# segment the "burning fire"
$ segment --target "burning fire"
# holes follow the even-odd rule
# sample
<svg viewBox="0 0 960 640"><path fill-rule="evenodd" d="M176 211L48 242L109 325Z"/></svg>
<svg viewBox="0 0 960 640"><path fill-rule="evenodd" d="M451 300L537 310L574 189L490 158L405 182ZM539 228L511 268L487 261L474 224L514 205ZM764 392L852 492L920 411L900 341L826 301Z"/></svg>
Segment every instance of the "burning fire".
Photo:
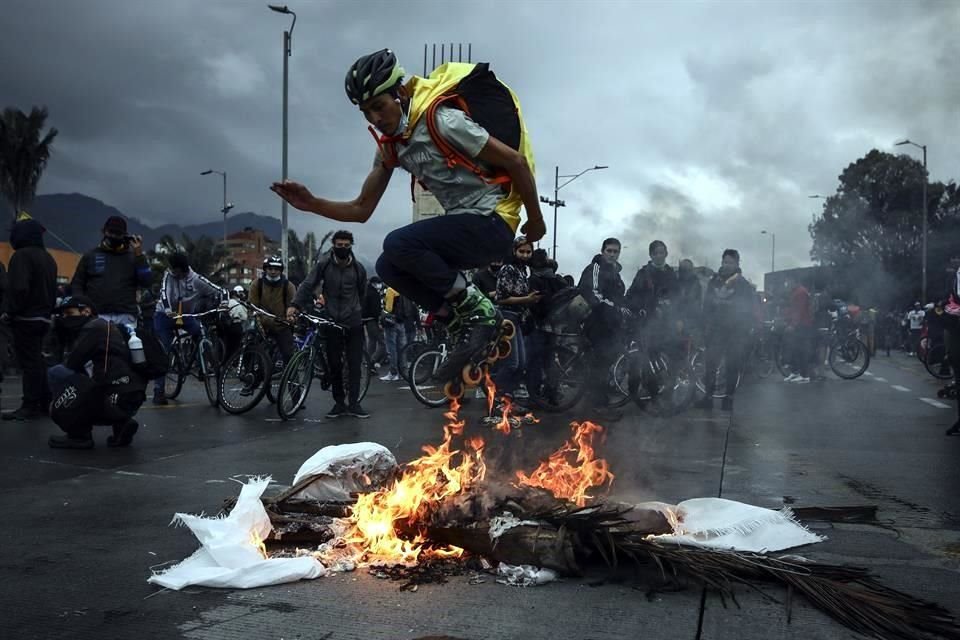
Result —
<svg viewBox="0 0 960 640"><path fill-rule="evenodd" d="M462 434L464 423L458 416L459 404L455 400L446 414L448 421L444 428L444 442L437 447L423 446L424 456L407 464L401 476L391 487L372 493L361 495L353 509L353 528L345 537L347 543L359 545L369 554L396 562L414 563L420 555L425 540L420 529L431 508L446 498L461 493L486 477L486 467L483 457L484 441L478 437L466 439L464 451L453 449L452 439ZM412 539L400 538L398 526L414 533ZM458 555L463 550L448 549L440 551L445 555Z"/></svg>
<svg viewBox="0 0 960 640"><path fill-rule="evenodd" d="M547 489L556 497L574 502L578 506L584 506L591 496L586 493L593 488L612 483L615 476L609 471L609 466L605 459L596 458L593 444L595 437L603 434L603 427L588 421L581 423L571 422L572 437L528 476L522 471L517 472L517 478L522 485Z"/></svg>

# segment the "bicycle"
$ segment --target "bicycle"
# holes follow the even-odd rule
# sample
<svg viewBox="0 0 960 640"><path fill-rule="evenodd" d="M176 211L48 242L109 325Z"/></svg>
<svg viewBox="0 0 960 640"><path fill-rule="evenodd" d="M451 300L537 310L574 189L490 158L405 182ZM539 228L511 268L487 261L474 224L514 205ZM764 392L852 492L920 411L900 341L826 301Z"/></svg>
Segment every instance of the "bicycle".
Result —
<svg viewBox="0 0 960 640"><path fill-rule="evenodd" d="M219 404L230 414L241 414L250 410L258 404L267 393L272 383L275 361L273 354L275 346L260 324L250 319L251 325L244 334L239 347L222 367L218 387ZM246 301L244 304L254 317L258 315L271 318L286 325L286 322Z"/></svg>
<svg viewBox="0 0 960 640"><path fill-rule="evenodd" d="M165 395L172 400L179 396L185 381L191 375L195 375L203 384L208 401L214 408L219 405L218 381L219 367L224 351L223 343L204 319L208 316L221 313L220 309L197 314L183 314L174 318L193 317L200 318L200 336L198 341L182 327L178 327L168 353L168 372L165 377Z"/></svg>
<svg viewBox="0 0 960 640"><path fill-rule="evenodd" d="M950 365L945 344L942 340L933 343L926 350L926 356L924 360L924 365L926 369L934 378L942 380L952 379L954 375Z"/></svg>
<svg viewBox="0 0 960 640"><path fill-rule="evenodd" d="M284 368L280 378L277 396L277 407L279 416L284 420L292 419L303 405L315 378L319 379L322 389L327 390L331 385L328 355L328 340L321 334L324 329L343 331L341 326L324 318L302 313L299 317L310 326L303 336L295 336L296 352ZM360 389L357 401L362 401L368 391L373 369L368 353L364 349L361 359ZM343 361L342 381L345 385L349 379L349 363L344 352Z"/></svg>
<svg viewBox="0 0 960 640"><path fill-rule="evenodd" d="M861 376L868 368L870 361L870 352L865 342L861 339L859 326L852 322L851 316L841 310L833 322L829 333L830 339L827 349L827 362L834 374L843 379L854 379Z"/></svg>

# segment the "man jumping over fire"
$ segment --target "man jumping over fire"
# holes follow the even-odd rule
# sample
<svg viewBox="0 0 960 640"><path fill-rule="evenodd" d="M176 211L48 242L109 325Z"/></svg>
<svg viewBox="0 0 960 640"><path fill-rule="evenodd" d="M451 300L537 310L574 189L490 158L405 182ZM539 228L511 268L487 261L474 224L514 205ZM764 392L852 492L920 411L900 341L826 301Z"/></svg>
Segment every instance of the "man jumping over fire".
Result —
<svg viewBox="0 0 960 640"><path fill-rule="evenodd" d="M379 146L371 169L356 200L339 203L314 196L304 185L288 180L270 188L297 209L342 222L366 222L374 212L397 166L402 167L437 197L447 215L421 220L388 233L376 269L385 283L447 323L455 345L437 378L452 378L474 354L488 345L502 321L491 301L467 281L461 270L483 267L508 256L520 221L520 206L526 207L527 219L521 230L531 242L540 239L546 233L533 174L533 159L516 96L494 76L486 64L448 63L437 68L428 78L413 77L404 85L405 72L388 48L359 58L346 73L345 93L364 115Z"/></svg>

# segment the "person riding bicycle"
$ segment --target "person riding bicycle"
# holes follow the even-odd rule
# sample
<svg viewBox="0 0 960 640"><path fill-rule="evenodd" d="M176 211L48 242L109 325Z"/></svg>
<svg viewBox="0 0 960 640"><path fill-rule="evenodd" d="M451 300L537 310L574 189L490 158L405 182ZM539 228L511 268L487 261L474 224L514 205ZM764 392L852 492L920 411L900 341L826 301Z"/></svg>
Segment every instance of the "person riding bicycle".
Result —
<svg viewBox="0 0 960 640"><path fill-rule="evenodd" d="M287 311L288 320L294 321L299 312L312 310L316 292L320 291L325 304L325 310L330 320L340 325L342 330L331 329L326 332L327 350L331 388L335 404L325 417L332 419L347 415L359 418L369 418L368 414L359 403L364 334L362 324L362 302L367 286L367 272L353 254L353 234L341 229L333 235L333 247L320 256L316 264L300 285ZM343 368L343 357L345 351L349 376L347 383L349 395L344 393Z"/></svg>
<svg viewBox="0 0 960 640"><path fill-rule="evenodd" d="M222 296L221 289L199 274L192 270L187 256L182 253L174 253L168 259L168 268L164 274L154 320L154 332L166 351L170 349L176 330L182 328L195 338L201 336L201 328L199 318L193 317L180 317L184 314L200 313L212 309L217 306ZM161 377L154 381L153 404L164 405L168 404L164 389L165 378Z"/></svg>
<svg viewBox="0 0 960 640"><path fill-rule="evenodd" d="M287 310L296 296L297 289L284 275L284 265L281 256L268 256L262 264L263 274L250 288L249 301L253 305L280 318L286 317ZM294 351L293 334L289 326L276 322L273 318L257 315L256 319L266 335L274 338L285 365L289 361Z"/></svg>
<svg viewBox="0 0 960 640"><path fill-rule="evenodd" d="M480 268L507 255L520 222L521 204L528 217L521 231L533 242L543 237L545 229L532 168L527 156L532 157L518 108L511 104L507 116L519 139L519 151L492 135L461 108L434 104L436 99L471 79L500 84L484 64L449 63L438 68L429 78L413 77L404 85L405 72L389 48L359 58L347 71L345 86L347 97L382 135L371 170L357 199L338 203L314 196L304 185L293 182L274 183L270 188L295 208L342 222L365 222L372 216L397 166L404 168L423 184L439 200L447 215L427 218L392 231L386 236L376 270L387 284L447 324L455 343L437 378L455 376L470 357L490 343L501 321L491 300L467 281L461 270ZM490 180L483 175L499 169L502 179ZM437 144L439 138L448 149L446 155ZM434 112L433 123L424 114Z"/></svg>
<svg viewBox="0 0 960 640"><path fill-rule="evenodd" d="M635 314L645 318L644 328L651 348L675 357L676 347L679 331L675 324L677 320L672 307L673 298L677 295L678 281L676 273L666 262L668 252L665 243L660 240L655 240L649 244L650 261L638 271L625 296L625 305Z"/></svg>

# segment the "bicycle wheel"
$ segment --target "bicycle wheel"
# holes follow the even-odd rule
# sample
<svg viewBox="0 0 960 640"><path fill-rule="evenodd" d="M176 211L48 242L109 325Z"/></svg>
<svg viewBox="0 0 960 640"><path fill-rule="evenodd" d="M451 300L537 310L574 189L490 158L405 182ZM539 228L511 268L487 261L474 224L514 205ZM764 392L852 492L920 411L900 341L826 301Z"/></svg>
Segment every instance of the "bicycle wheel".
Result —
<svg viewBox="0 0 960 640"><path fill-rule="evenodd" d="M924 363L926 369L934 378L945 380L953 378L953 372L947 359L945 344L939 343L932 346L927 352L927 356Z"/></svg>
<svg viewBox="0 0 960 640"><path fill-rule="evenodd" d="M544 372L544 387L531 394L531 401L543 410L550 412L562 412L573 408L585 394L590 376L590 367L584 351L565 346L559 345L551 348Z"/></svg>
<svg viewBox="0 0 960 640"><path fill-rule="evenodd" d="M269 385L266 386L266 397L270 403L275 403L279 395L280 378L285 367L282 355L277 347L273 346L271 352L272 357L270 361L272 365L271 368L272 373Z"/></svg>
<svg viewBox="0 0 960 640"><path fill-rule="evenodd" d="M614 364L611 369L611 379L607 396L608 406L615 408L620 408L626 405L631 399L631 370L634 370L634 377L636 377L636 366L631 364L631 359L640 357L635 349L620 355Z"/></svg>
<svg viewBox="0 0 960 640"><path fill-rule="evenodd" d="M410 369L412 364L419 355L432 348L428 342L418 340L408 344L403 348L398 356L399 363L397 368L400 376L406 381L410 382Z"/></svg>
<svg viewBox="0 0 960 640"><path fill-rule="evenodd" d="M199 348L200 370L200 375L203 381L205 391L209 402L213 407L217 407L219 403L219 395L218 391L219 381L219 366L220 360L216 353L216 348L210 340L205 338L201 340Z"/></svg>
<svg viewBox="0 0 960 640"><path fill-rule="evenodd" d="M175 399L181 392L186 376L181 359L179 348L173 348L177 345L172 345L168 354L168 368L167 373L164 378L164 394L169 399Z"/></svg>
<svg viewBox="0 0 960 640"><path fill-rule="evenodd" d="M228 413L241 414L251 409L258 404L265 394L272 371L272 365L267 355L260 346L248 346L237 351L223 366L219 380L219 403Z"/></svg>
<svg viewBox="0 0 960 640"><path fill-rule="evenodd" d="M366 396L370 386L372 377L372 373L374 370L370 357L366 351L363 351L361 360L360 379L358 398L358 402L362 401ZM349 380L349 370L346 359L344 357L344 380Z"/></svg>
<svg viewBox="0 0 960 640"><path fill-rule="evenodd" d="M443 388L446 381L438 379L435 374L446 358L446 353L440 350L429 350L420 354L411 365L409 374L410 388L415 398L420 402L429 407L438 407L446 405L448 401Z"/></svg>
<svg viewBox="0 0 960 640"><path fill-rule="evenodd" d="M280 417L284 420L292 419L305 401L313 381L313 362L316 350L312 347L295 353L281 375L278 390L277 410Z"/></svg>
<svg viewBox="0 0 960 640"><path fill-rule="evenodd" d="M862 375L869 366L870 358L869 350L865 344L854 336L838 339L831 343L828 354L828 362L831 369L838 377L845 379L854 379Z"/></svg>
<svg viewBox="0 0 960 640"><path fill-rule="evenodd" d="M706 394L705 376L706 364L706 349L699 349L691 361L691 368L696 387L701 394ZM725 359L721 359L721 361L717 367L713 398L721 399L726 397L726 366ZM736 386L739 386L740 378L739 375Z"/></svg>

